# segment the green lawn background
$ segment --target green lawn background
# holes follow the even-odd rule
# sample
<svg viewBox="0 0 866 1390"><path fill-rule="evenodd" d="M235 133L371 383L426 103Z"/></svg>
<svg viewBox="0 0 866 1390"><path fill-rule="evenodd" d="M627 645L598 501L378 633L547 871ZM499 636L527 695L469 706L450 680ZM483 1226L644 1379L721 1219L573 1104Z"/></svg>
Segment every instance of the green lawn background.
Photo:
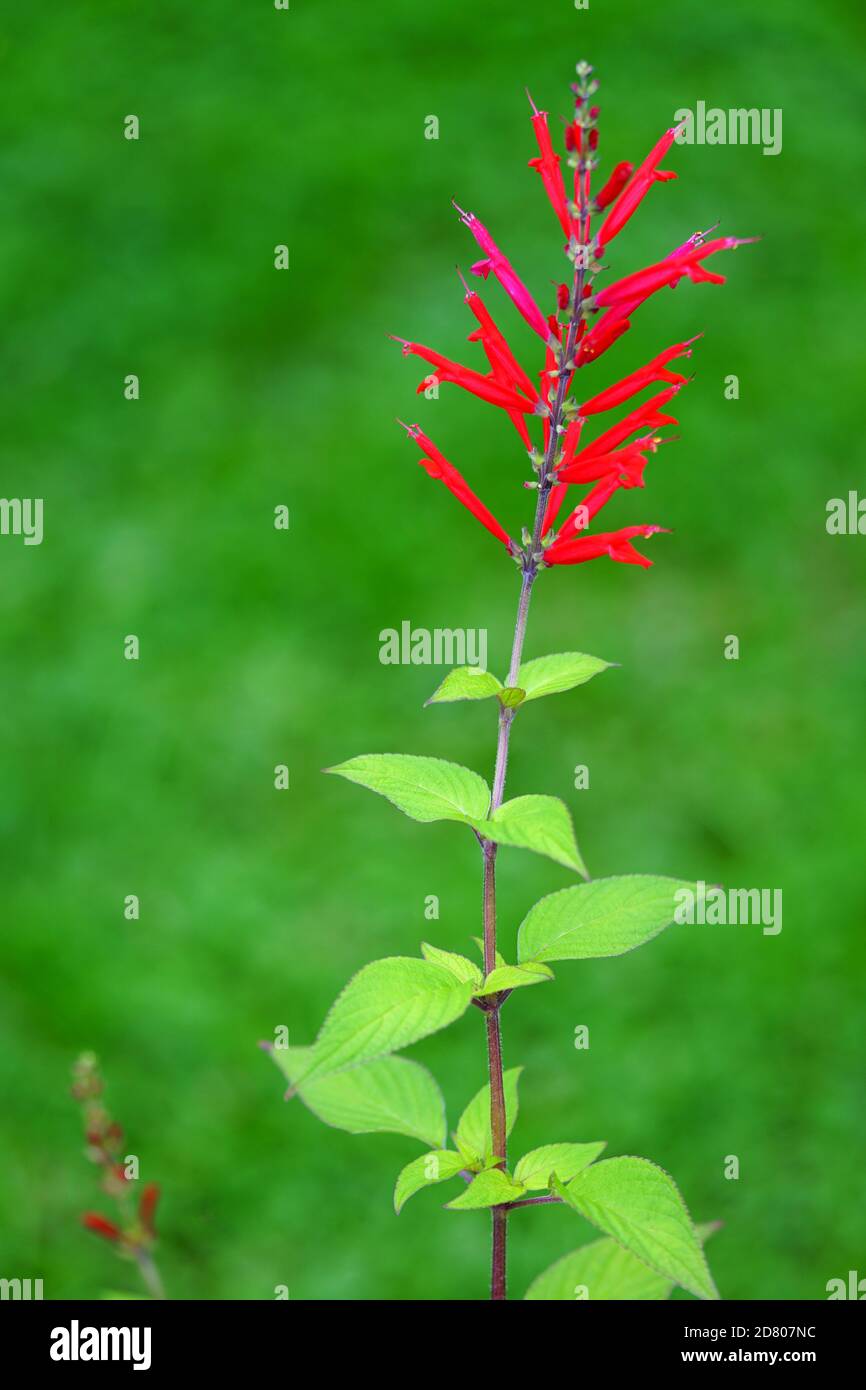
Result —
<svg viewBox="0 0 866 1390"><path fill-rule="evenodd" d="M862 485L862 197L863 28L855 5L610 3L376 5L102 2L35 13L6 8L0 24L0 492L46 499L43 546L0 537L2 883L0 1275L44 1278L46 1297L86 1297L136 1281L78 1221L99 1199L67 1081L77 1051L95 1048L143 1175L162 1184L160 1265L173 1297L266 1298L282 1283L299 1299L480 1297L487 1277L487 1218L441 1212L440 1192L418 1196L397 1221L390 1206L394 1175L418 1147L397 1137L341 1135L281 1098L280 1078L255 1044L282 1023L306 1043L349 974L373 957L415 952L421 938L461 951L480 927L480 871L475 841L456 826L419 826L319 769L363 751L426 752L491 772L494 720L486 705L421 709L442 671L380 665L378 632L391 626L488 628L492 669L506 666L518 577L499 547L421 472L393 417L419 419L512 532L529 517L524 458L506 420L445 387L437 403L414 399L421 364L402 361L390 331L469 360L469 322L453 271L476 257L448 202L454 196L485 220L540 299L562 273L561 238L536 176L523 85L558 119L578 57L599 70L603 164L641 158L681 106L782 108L783 152L773 159L754 146L677 148L668 162L680 178L657 189L609 254L613 274L647 263L702 225L765 240L718 263L729 283L658 295L592 378L601 387L677 339L705 330L679 410L681 440L650 462L647 489L610 504L610 525L656 520L674 533L648 542L652 571L601 563L548 573L535 591L527 655L577 647L622 664L584 689L528 707L516 725L508 788L564 796L593 875L654 871L784 891L784 929L680 927L625 959L560 965L556 984L517 995L504 1011L506 1064L526 1064L515 1152L555 1139L609 1139L609 1153L643 1153L675 1174L696 1218L724 1220L711 1259L724 1298L822 1298L827 1280L864 1266L862 1095L864 538L826 535L826 500ZM444 1085L452 1123L484 1077L482 1021L474 1013L415 1050ZM593 1233L576 1215L545 1209L513 1221L511 1293ZM551 862L503 850L500 901L504 953L529 905L571 879ZM534 372L533 336L518 323L512 338ZM515 323L495 286L486 296L503 326ZM141 921L123 920L125 894L141 895ZM140 662L121 659L125 634L140 636ZM291 791L273 790L274 764L289 764ZM271 527L276 504L292 509L288 535ZM140 374L141 401L123 400L122 380ZM142 120L138 143L121 138L126 113ZM290 246L290 271L273 270L273 246ZM590 765L591 789L573 790L575 764ZM425 895L440 895L440 922L424 921ZM727 633L740 636L740 661L722 659ZM590 1051L574 1051L575 1025L590 1026ZM727 374L739 376L740 400L723 398ZM740 1158L738 1182L722 1175L727 1154ZM428 114L440 118L439 141L423 139Z"/></svg>

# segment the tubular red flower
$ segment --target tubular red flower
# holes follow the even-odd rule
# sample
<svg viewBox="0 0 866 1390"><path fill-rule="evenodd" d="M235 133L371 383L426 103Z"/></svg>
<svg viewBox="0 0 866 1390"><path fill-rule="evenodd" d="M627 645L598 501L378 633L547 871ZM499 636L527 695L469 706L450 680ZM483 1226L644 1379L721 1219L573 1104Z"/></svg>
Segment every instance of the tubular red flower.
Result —
<svg viewBox="0 0 866 1390"><path fill-rule="evenodd" d="M509 261L499 249L487 230L473 214L463 211L458 206L457 210L463 223L470 231L487 257L471 266L473 273L485 279L492 272L526 321L543 340L547 340L548 330L545 318L529 291L517 275Z"/></svg>
<svg viewBox="0 0 866 1390"><path fill-rule="evenodd" d="M557 537L557 542L575 538L577 534L582 533L597 513L620 488L644 487L643 473L646 463L646 456L642 454L636 467L627 473L612 471L603 475L584 497L562 526Z"/></svg>
<svg viewBox="0 0 866 1390"><path fill-rule="evenodd" d="M681 385L688 380L684 374L668 370L666 364L679 356L691 357L691 344L702 335L697 335L691 339L676 344L659 354L649 363L598 394L580 406L580 414L585 417L614 408L653 382L660 381Z"/></svg>
<svg viewBox="0 0 866 1390"><path fill-rule="evenodd" d="M418 461L430 477L442 481L446 487L476 518L484 527L511 551L513 543L501 525L469 487L459 472L441 453L417 425L403 425L410 437L420 445L424 456Z"/></svg>
<svg viewBox="0 0 866 1390"><path fill-rule="evenodd" d="M647 538L666 529L656 525L629 526L613 532L600 533L590 536L579 535L562 541L557 540L545 553L544 562L547 566L582 563L605 555L618 562L636 564L646 568L652 566L652 561L637 551L631 543L632 538L639 536Z"/></svg>
<svg viewBox="0 0 866 1390"><path fill-rule="evenodd" d="M606 287L594 297L593 307L600 308L618 307L621 312L631 312L631 301L642 301L666 285L675 286L685 274L695 282L708 281L724 284L724 277L713 274L699 264L702 259L723 249L733 249L753 239L730 237L723 237L695 246L686 252L674 253L660 262L633 273Z"/></svg>
<svg viewBox="0 0 866 1390"><path fill-rule="evenodd" d="M572 228L567 206L563 176L560 166L560 156L553 151L548 125L548 112L539 112L529 96L533 112L531 119L539 150L539 156L528 161L529 167L537 170L541 177L546 193L566 237L570 237Z"/></svg>
<svg viewBox="0 0 866 1390"><path fill-rule="evenodd" d="M600 319L590 332L586 334L580 343L577 354L577 367L584 366L587 362L595 360L611 347L631 326L630 319L624 315L619 316L612 309Z"/></svg>
<svg viewBox="0 0 866 1390"><path fill-rule="evenodd" d="M625 226L655 182L666 181L677 177L674 172L654 170L644 174L636 174L608 214L598 233L599 255L603 250Z"/></svg>
<svg viewBox="0 0 866 1390"><path fill-rule="evenodd" d="M494 379L502 386L524 392L534 403L538 398L533 384L514 357L506 341L478 295L467 288L465 300L481 326L469 336L469 341L480 341L491 368ZM532 443L522 410L505 407L508 415L528 452L532 449Z"/></svg>
<svg viewBox="0 0 866 1390"><path fill-rule="evenodd" d="M434 375L438 382L450 382L459 386L482 399L500 408L530 413L534 411L534 404L512 390L491 378L454 362L435 351L422 345L395 337L395 341L401 342L404 356L416 355L429 362L435 369ZM417 395L427 388L428 377L417 387Z"/></svg>
<svg viewBox="0 0 866 1390"><path fill-rule="evenodd" d="M598 211L602 211L618 198L633 173L633 165L629 162L623 161L616 165L609 178L595 198L595 205Z"/></svg>
<svg viewBox="0 0 866 1390"><path fill-rule="evenodd" d="M646 459L646 447L639 441L622 449L612 450L598 454L582 453L571 465L558 471L558 481L570 484L576 484L594 482L606 476L613 471L623 474L631 475L641 472Z"/></svg>
<svg viewBox="0 0 866 1390"><path fill-rule="evenodd" d="M495 323L490 313L477 293L467 287L464 299L480 326L469 335L469 342L480 341L494 370L494 358L502 370L504 379L534 403L538 398L538 393L531 379L514 356L505 337Z"/></svg>
<svg viewBox="0 0 866 1390"><path fill-rule="evenodd" d="M625 441L629 436L643 429L651 432L663 424L677 423L676 418L662 414L661 408L677 394L681 387L677 385L667 388L637 407L626 416L595 439L576 456L574 463L609 452Z"/></svg>
<svg viewBox="0 0 866 1390"><path fill-rule="evenodd" d="M138 1214L141 1227L149 1237L155 1238L155 1227L154 1222L156 1209L160 1194L159 1186L155 1183L147 1183L144 1188L140 1197Z"/></svg>
<svg viewBox="0 0 866 1390"><path fill-rule="evenodd" d="M90 1231L114 1243L122 1242L123 1234L119 1227L97 1213L87 1212L82 1217L82 1224Z"/></svg>
<svg viewBox="0 0 866 1390"><path fill-rule="evenodd" d="M679 128L673 127L666 131L634 173L633 177L605 218L598 235L600 249L609 244L627 223L638 207L654 182L667 181L676 177L675 172L658 170L658 165L669 149Z"/></svg>

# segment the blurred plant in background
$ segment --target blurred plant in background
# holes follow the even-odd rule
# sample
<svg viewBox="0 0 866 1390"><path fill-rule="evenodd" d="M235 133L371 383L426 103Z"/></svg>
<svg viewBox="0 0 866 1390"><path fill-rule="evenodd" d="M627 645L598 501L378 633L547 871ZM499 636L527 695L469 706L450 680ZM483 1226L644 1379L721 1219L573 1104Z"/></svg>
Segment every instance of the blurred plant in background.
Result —
<svg viewBox="0 0 866 1390"><path fill-rule="evenodd" d="M113 1221L96 1212L86 1212L81 1219L85 1228L109 1242L120 1258L136 1263L150 1296L162 1300L166 1294L152 1253L156 1243L155 1216L160 1187L154 1182L144 1183L138 1192L138 1160L133 1154L122 1158L123 1129L112 1118L102 1101L104 1086L96 1057L91 1053L83 1053L74 1066L71 1092L82 1108L87 1158L102 1170L101 1188L115 1202L118 1220Z"/></svg>

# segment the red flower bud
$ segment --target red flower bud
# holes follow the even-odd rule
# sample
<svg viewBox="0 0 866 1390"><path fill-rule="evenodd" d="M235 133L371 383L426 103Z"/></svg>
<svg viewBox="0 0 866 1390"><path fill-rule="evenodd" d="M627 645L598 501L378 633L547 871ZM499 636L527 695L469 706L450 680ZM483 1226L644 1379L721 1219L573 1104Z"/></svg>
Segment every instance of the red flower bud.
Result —
<svg viewBox="0 0 866 1390"><path fill-rule="evenodd" d="M533 108L532 123L539 150L539 157L529 160L529 167L536 169L541 176L545 190L566 237L571 235L571 220L567 208L563 176L560 167L560 157L553 150L548 127L548 116L546 112L539 112L535 107L530 96L530 102Z"/></svg>
<svg viewBox="0 0 866 1390"><path fill-rule="evenodd" d="M120 1228L97 1213L87 1212L82 1217L82 1224L90 1231L114 1243L120 1242L124 1239Z"/></svg>
<svg viewBox="0 0 866 1390"><path fill-rule="evenodd" d="M624 161L617 164L605 184L595 198L596 205L599 210L603 210L619 196L632 174L634 166L630 163Z"/></svg>
<svg viewBox="0 0 866 1390"><path fill-rule="evenodd" d="M155 1183L147 1183L143 1189L139 1204L139 1222L144 1230L151 1239L155 1237L154 1217L160 1194L159 1186Z"/></svg>

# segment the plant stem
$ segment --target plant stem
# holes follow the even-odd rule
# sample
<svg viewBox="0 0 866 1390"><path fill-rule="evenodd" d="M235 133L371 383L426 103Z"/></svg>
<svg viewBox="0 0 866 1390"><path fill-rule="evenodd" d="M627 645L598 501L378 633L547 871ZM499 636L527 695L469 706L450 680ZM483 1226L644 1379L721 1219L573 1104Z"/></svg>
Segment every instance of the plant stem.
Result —
<svg viewBox="0 0 866 1390"><path fill-rule="evenodd" d="M139 1248L136 1252L136 1261L145 1284L151 1297L156 1300L166 1300L166 1294L156 1264L149 1252Z"/></svg>
<svg viewBox="0 0 866 1390"><path fill-rule="evenodd" d="M549 494L554 482L554 470L563 417L563 408L574 370L561 369L551 410L549 438L539 473L536 510L531 540L523 557L523 572L511 653L507 686L516 687L526 633L531 592L541 564L540 554L541 538ZM507 1133L500 1011L503 998L499 997L485 1013L493 1152L501 1169L507 1167ZM496 967L496 904L495 871L497 844L485 839L482 843L484 862L483 880L484 970L486 976ZM492 1207L491 1301L504 1301L507 1297L507 1211L517 1203ZM505 789L510 733L516 710L500 706L495 766L488 819L502 803ZM579 328L583 315L582 304L586 270L579 256L573 280L570 318L562 362L564 367L573 360ZM588 228L586 194L581 176L580 220L582 239ZM540 1204L548 1199L529 1199L521 1205Z"/></svg>
<svg viewBox="0 0 866 1390"><path fill-rule="evenodd" d="M564 405L576 368L575 354L584 313L583 298L586 279L586 252L589 235L589 189L591 160L588 134L584 131L576 176L577 212L580 249L575 259L570 304L571 315L559 367L556 390L550 410L548 439L539 470L536 510L531 540L522 553L522 579L515 625L507 686L517 686L532 589L543 560L542 535L550 491L553 486L561 433L564 429ZM485 1013L491 1112L491 1140L499 1168L507 1167L507 1127L504 1088L500 1009L506 995L498 995ZM507 1214L516 1205L540 1205L551 1198L533 1198L492 1208L491 1300L501 1301L507 1299ZM496 843L483 839L484 872L483 883L484 959L485 976L496 967L496 890L495 885ZM511 726L517 709L500 706L495 768L488 818L492 818L504 798ZM585 103L590 94L585 74L581 80L581 95Z"/></svg>

